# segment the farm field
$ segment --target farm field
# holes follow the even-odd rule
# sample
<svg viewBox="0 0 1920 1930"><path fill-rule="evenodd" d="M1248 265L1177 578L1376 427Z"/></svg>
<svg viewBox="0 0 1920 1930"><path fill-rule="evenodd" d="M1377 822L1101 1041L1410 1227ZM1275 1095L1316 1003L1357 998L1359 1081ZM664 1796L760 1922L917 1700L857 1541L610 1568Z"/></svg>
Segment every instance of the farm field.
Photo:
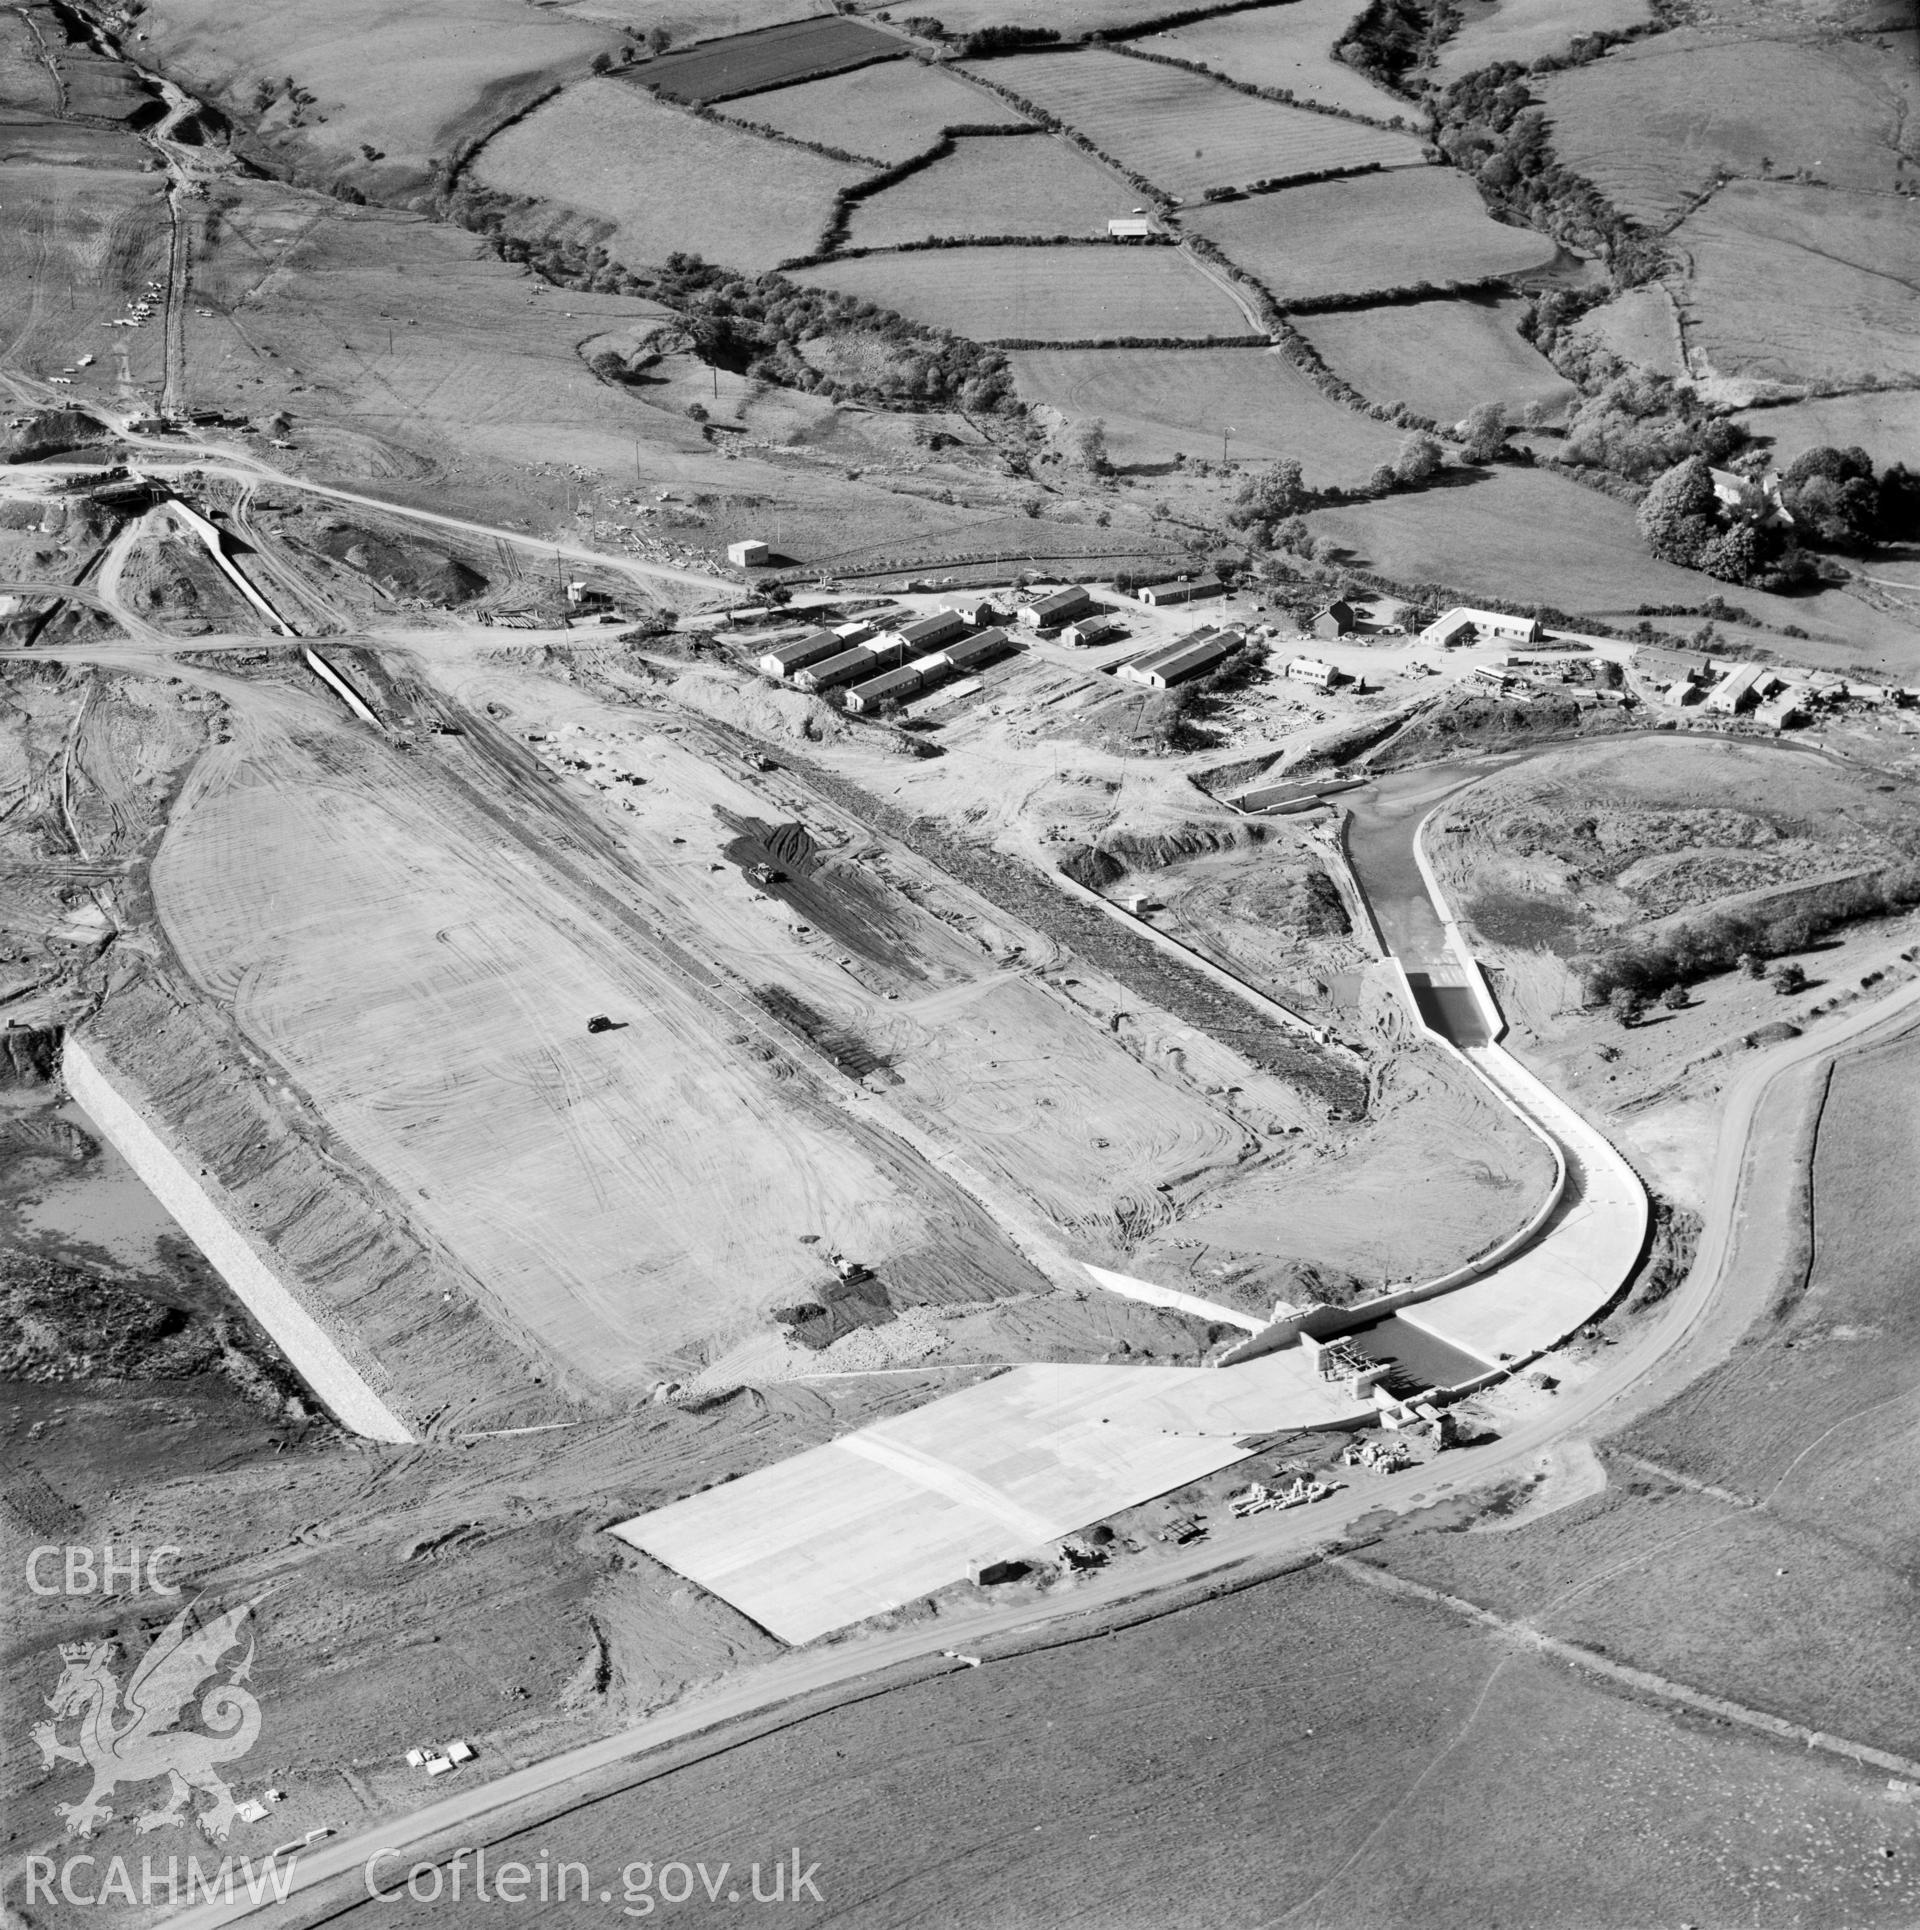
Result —
<svg viewBox="0 0 1920 1930"><path fill-rule="evenodd" d="M1072 423L1104 419L1110 456L1118 468L1169 463L1175 454L1218 456L1223 427L1232 426L1231 453L1246 462L1292 456L1301 461L1310 487L1358 484L1380 462L1393 460L1403 432L1328 398L1285 356L1262 349L1032 349L1012 353L1022 399L1059 410Z"/></svg>
<svg viewBox="0 0 1920 1930"><path fill-rule="evenodd" d="M1138 44L1146 51L1202 63L1229 78L1249 85L1290 90L1298 97L1383 121L1409 112L1407 103L1371 83L1365 76L1332 55L1357 16L1355 0L1282 0L1281 4L1223 15L1141 38Z"/></svg>
<svg viewBox="0 0 1920 1930"><path fill-rule="evenodd" d="M102 330L99 323L124 314L126 301L150 278L167 271L167 228L152 178L134 171L141 151L126 135L102 133L93 166L50 165L15 160L6 167L9 201L0 229L0 325L14 365L47 375L70 363L80 343L100 357L87 381L96 394L156 387L163 374L161 332L156 328Z"/></svg>
<svg viewBox="0 0 1920 1930"><path fill-rule="evenodd" d="M1503 469L1488 477L1378 502L1314 512L1308 520L1372 567L1403 582L1443 582L1470 596L1476 585L1505 585L1505 594L1521 601L1538 600L1571 611L1633 619L1641 602L1698 605L1707 593L1703 577L1650 557L1639 535L1631 507L1556 476ZM1740 603L1768 624L1797 623L1810 637L1793 645L1799 660L1835 667L1849 661L1874 662L1896 677L1920 670L1920 649L1910 628L1841 593L1789 598L1743 589Z"/></svg>
<svg viewBox="0 0 1920 1930"><path fill-rule="evenodd" d="M1210 186L1244 186L1257 180L1371 166L1392 169L1424 165L1416 137L1264 101L1178 69L1105 51L1078 51L1061 54L1021 56L977 64L972 70L1031 101L1092 141L1095 146L1170 195L1194 199Z"/></svg>
<svg viewBox="0 0 1920 1930"><path fill-rule="evenodd" d="M624 34L637 34L656 24L669 33L674 47L687 48L699 43L817 17L821 11L820 0L657 0L643 10L620 4L620 0L560 0L554 11L582 21L610 24Z"/></svg>
<svg viewBox="0 0 1920 1930"><path fill-rule="evenodd" d="M1897 1039L1837 1059L1819 1111L1812 1156L1810 1209L1802 1208L1802 1280L1783 1256L1785 1306L1768 1332L1633 1430L1626 1444L1739 1494L1771 1495L1771 1510L1813 1526L1842 1494L1863 1545L1891 1555L1909 1550L1919 1529L1912 1478L1874 1483L1874 1463L1900 1442L1909 1468L1916 1446L1911 1396L1920 1359L1920 1317L1910 1285L1920 1264L1920 1217L1910 1193L1883 1188L1878 1177L1906 1156L1920 1132L1920 1033L1910 1029ZM1870 1414L1875 1424L1854 1430L1847 1423Z"/></svg>
<svg viewBox="0 0 1920 1930"><path fill-rule="evenodd" d="M1497 400L1517 422L1528 404L1537 401L1558 412L1577 394L1573 386L1516 331L1523 304L1512 298L1422 302L1304 316L1295 325L1334 370L1372 401L1399 400L1442 423L1454 422L1482 403Z"/></svg>
<svg viewBox="0 0 1920 1930"><path fill-rule="evenodd" d="M830 263L795 271L795 281L833 287L982 341L1031 339L1069 341L1118 336L1197 338L1242 336L1254 327L1236 303L1176 248L1095 245L1068 247L959 248Z"/></svg>
<svg viewBox="0 0 1920 1930"><path fill-rule="evenodd" d="M855 19L831 13L667 53L631 71L633 83L688 102L717 102L905 55L906 42Z"/></svg>
<svg viewBox="0 0 1920 1930"><path fill-rule="evenodd" d="M862 177L859 169L739 131L705 123L618 80L599 79L568 90L504 131L484 148L475 167L484 184L510 193L535 196L548 205L547 228L578 228L582 216L629 266L662 262L670 252L685 251L754 272L811 249L824 227L834 192Z"/></svg>
<svg viewBox="0 0 1920 1930"><path fill-rule="evenodd" d="M1913 328L1912 217L1905 199L1792 185L1732 182L1682 222L1674 236L1691 258L1693 273L1682 298L1689 346L1714 375L1751 381L1860 387L1888 380L1920 382L1920 333Z"/></svg>
<svg viewBox="0 0 1920 1930"><path fill-rule="evenodd" d="M404 487L435 478L441 490L500 515L525 517L529 499L549 489L527 473L557 458L632 472L636 439L670 475L705 450L694 425L596 381L577 352L583 333L644 327L663 312L644 299L573 291L558 302L520 270L493 258L473 236L418 215L357 208L251 181L234 196L214 239L195 248L196 312L186 319L187 363L195 399L257 414L278 405L282 369L305 370L306 392L284 398L303 458L332 475ZM262 259L279 263L265 287L259 286ZM404 302L405 326L386 320Z"/></svg>
<svg viewBox="0 0 1920 1930"><path fill-rule="evenodd" d="M1455 170L1432 168L1302 186L1220 207L1195 208L1182 217L1187 228L1210 237L1236 264L1261 281L1282 304L1329 296L1362 296L1403 288L1473 283L1542 266L1554 258L1555 243L1532 230L1504 226L1489 217L1472 185Z"/></svg>
<svg viewBox="0 0 1920 1930"><path fill-rule="evenodd" d="M1594 183L1621 210L1651 227L1666 227L1680 217L1727 171L1751 183L1770 173L1782 181L1803 175L1825 187L1884 196L1903 186L1920 157L1913 110L1920 102L1908 36L1905 59L1844 39L1827 45L1771 38L1736 41L1702 28L1661 35L1548 78L1541 88L1558 158ZM1779 103L1791 98L1796 111L1783 117Z"/></svg>
<svg viewBox="0 0 1920 1930"><path fill-rule="evenodd" d="M1541 57L1560 57L1578 34L1626 31L1653 18L1648 0L1459 0L1460 24L1441 45L1431 71L1442 87L1477 69L1501 61L1515 61L1525 65Z"/></svg>
<svg viewBox="0 0 1920 1930"><path fill-rule="evenodd" d="M1784 468L1803 452L1815 446L1865 447L1879 466L1911 457L1902 453L1920 449L1920 391L1904 390L1810 398L1806 401L1744 412L1737 420L1759 441L1767 444L1775 466Z"/></svg>
<svg viewBox="0 0 1920 1930"><path fill-rule="evenodd" d="M1655 284L1627 291L1587 313L1576 326L1578 332L1621 359L1644 370L1678 379L1689 373L1673 295L1665 285Z"/></svg>
<svg viewBox="0 0 1920 1930"><path fill-rule="evenodd" d="M1643 1930L1647 1924L1757 1924L1763 1930L1896 1930L1920 1902L1907 1858L1880 1854L1908 1838L1879 1776L1698 1723L1609 1690L1444 1611L1385 1596L1340 1573L1318 1568L1115 1629L1098 1640L991 1653L989 1663L806 1718L649 1778L489 1848L493 1867L546 1854L611 1872L643 1842L659 1861L672 1855L770 1867L797 1839L836 1924L859 1930L950 1919L956 1870L966 1871L968 1921L1081 1930L1298 1921L1320 1930L1453 1929L1539 1921L1542 1897L1578 1899L1578 1930ZM427 1926L439 1907L405 1898L369 1903L356 1891L341 1920ZM739 1912L694 1892L681 1918L719 1924ZM604 1918L605 1906L567 1903L545 1913L568 1927ZM1274 1790L1286 1790L1286 1826L1274 1826Z"/></svg>
<svg viewBox="0 0 1920 1930"><path fill-rule="evenodd" d="M1816 1065L1774 1125L1780 1150L1818 1120L1811 1142L1811 1225L1799 1194L1780 1215L1801 1228L1750 1261L1766 1270L1772 1304L1734 1354L1612 1444L1653 1464L1614 1463L1605 1493L1508 1535L1393 1537L1381 1553L1396 1568L1619 1658L1834 1734L1910 1755L1920 1740L1920 1693L1909 1660L1920 1623L1907 1575L1919 1526L1920 1437L1912 1388L1920 1335L1909 1284L1920 1253L1920 1226L1909 1198L1877 1183L1920 1133L1920 1033L1910 1027L1899 1038L1840 1056L1829 1079ZM1664 1469L1764 1507L1683 1491L1659 1472ZM1786 796L1807 798L1786 764Z"/></svg>
<svg viewBox="0 0 1920 1930"><path fill-rule="evenodd" d="M261 146L294 155L311 150L374 180L424 179L427 160L485 132L501 116L566 76L585 73L590 57L619 43L611 28L528 10L511 0L429 0L422 6L395 7L386 0L349 0L323 9L271 0L269 4L234 5L231 0L160 0L143 11L139 26L151 38L143 53L183 84L252 119L252 91L263 76L276 85L287 75L316 98L296 128L289 125L285 97L266 115L258 136ZM377 169L358 152L364 142L384 152L387 160Z"/></svg>
<svg viewBox="0 0 1920 1930"><path fill-rule="evenodd" d="M959 139L954 153L855 206L849 240L851 246L887 248L932 237L981 235L1104 236L1106 221L1135 205L1134 189L1059 140L1038 134Z"/></svg>
<svg viewBox="0 0 1920 1930"><path fill-rule="evenodd" d="M1164 0L1050 0L1044 24L1056 29L1064 39L1106 30L1122 30L1161 18L1169 11ZM954 36L1007 22L1013 10L995 0L942 0L935 15Z"/></svg>
<svg viewBox="0 0 1920 1930"><path fill-rule="evenodd" d="M1022 117L995 95L913 61L890 61L760 94L733 111L736 117L768 125L787 135L862 155L889 167L928 149L946 127L965 125L1022 125Z"/></svg>

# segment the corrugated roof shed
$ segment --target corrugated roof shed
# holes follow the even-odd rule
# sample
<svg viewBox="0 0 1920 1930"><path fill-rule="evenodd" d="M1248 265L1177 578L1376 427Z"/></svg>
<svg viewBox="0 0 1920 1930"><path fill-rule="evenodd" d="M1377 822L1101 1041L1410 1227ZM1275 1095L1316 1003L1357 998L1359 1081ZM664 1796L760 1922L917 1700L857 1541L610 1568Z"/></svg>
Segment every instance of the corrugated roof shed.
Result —
<svg viewBox="0 0 1920 1930"><path fill-rule="evenodd" d="M996 627L948 646L939 654L950 667L957 669L973 667L993 660L1013 649L1013 641L1004 630Z"/></svg>
<svg viewBox="0 0 1920 1930"><path fill-rule="evenodd" d="M916 693L927 681L920 669L910 666L902 666L855 685L847 692L847 709L858 712L869 710L890 699L897 699Z"/></svg>
<svg viewBox="0 0 1920 1930"><path fill-rule="evenodd" d="M845 648L845 641L832 630L819 629L770 649L759 658L759 667L769 675L783 678Z"/></svg>

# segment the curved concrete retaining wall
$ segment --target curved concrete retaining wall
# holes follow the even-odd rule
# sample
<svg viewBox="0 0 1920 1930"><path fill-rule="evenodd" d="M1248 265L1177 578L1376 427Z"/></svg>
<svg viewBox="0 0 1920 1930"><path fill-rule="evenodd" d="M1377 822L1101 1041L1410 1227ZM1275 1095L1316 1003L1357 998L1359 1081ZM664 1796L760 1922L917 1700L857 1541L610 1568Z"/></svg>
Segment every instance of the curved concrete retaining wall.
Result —
<svg viewBox="0 0 1920 1930"><path fill-rule="evenodd" d="M278 1277L208 1191L77 1040L69 1033L64 1045L63 1078L70 1094L192 1240L273 1339L327 1410L344 1426L373 1440L409 1444L414 1438Z"/></svg>
<svg viewBox="0 0 1920 1930"><path fill-rule="evenodd" d="M1609 1141L1498 1043L1506 1023L1426 853L1425 832L1441 806L1435 806L1417 825L1412 845L1422 881L1444 928L1447 945L1495 1042L1466 1051L1426 1025L1401 962L1381 947L1394 969L1405 1007L1426 1036L1466 1067L1498 1101L1548 1148L1554 1167L1554 1179L1543 1200L1523 1225L1486 1252L1441 1276L1343 1309L1317 1309L1275 1324L1218 1356L1216 1366L1231 1366L1292 1345L1305 1330L1318 1339L1334 1338L1415 1303L1430 1300L1493 1275L1537 1240L1567 1197L1571 1174L1567 1146L1590 1168L1604 1169L1636 1204L1640 1239L1643 1244L1648 1213L1643 1188ZM1364 887L1349 859L1347 869L1364 904ZM1512 1370L1504 1365L1473 1386Z"/></svg>

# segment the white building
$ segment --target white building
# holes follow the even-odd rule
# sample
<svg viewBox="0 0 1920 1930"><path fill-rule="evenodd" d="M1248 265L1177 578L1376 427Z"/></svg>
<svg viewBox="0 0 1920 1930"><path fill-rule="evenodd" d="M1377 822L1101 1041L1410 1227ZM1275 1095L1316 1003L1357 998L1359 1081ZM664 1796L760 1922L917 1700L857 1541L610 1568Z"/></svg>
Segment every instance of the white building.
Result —
<svg viewBox="0 0 1920 1930"><path fill-rule="evenodd" d="M1540 640L1543 628L1536 619L1461 606L1449 610L1420 633L1420 640L1429 646L1444 648L1476 641L1533 644Z"/></svg>

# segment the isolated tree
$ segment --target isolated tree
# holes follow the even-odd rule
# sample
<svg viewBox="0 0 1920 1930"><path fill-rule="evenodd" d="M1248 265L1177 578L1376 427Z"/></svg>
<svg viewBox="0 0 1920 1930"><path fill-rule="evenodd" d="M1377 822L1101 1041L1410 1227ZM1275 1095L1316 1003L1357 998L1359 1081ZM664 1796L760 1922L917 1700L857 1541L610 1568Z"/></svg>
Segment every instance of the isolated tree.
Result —
<svg viewBox="0 0 1920 1930"><path fill-rule="evenodd" d="M1538 432L1544 429L1551 419L1552 411L1543 398L1535 397L1526 404L1523 414L1523 421L1529 431Z"/></svg>
<svg viewBox="0 0 1920 1930"><path fill-rule="evenodd" d="M1417 430L1409 433L1402 441L1394 466L1396 476L1403 485L1416 486L1428 480L1441 468L1444 456L1442 445L1429 433Z"/></svg>
<svg viewBox="0 0 1920 1930"><path fill-rule="evenodd" d="M1631 1028L1639 1024L1645 1013L1645 999L1639 991L1624 985L1613 989L1608 998L1609 1010L1623 1028Z"/></svg>
<svg viewBox="0 0 1920 1930"><path fill-rule="evenodd" d="M610 70L613 64L612 58L606 51L600 51L593 56L590 65L591 71L597 75L605 74Z"/></svg>
<svg viewBox="0 0 1920 1930"><path fill-rule="evenodd" d="M1463 440L1462 454L1465 460L1474 463L1487 463L1495 460L1505 453L1508 433L1504 410L1499 403L1490 401L1473 410L1461 425Z"/></svg>
<svg viewBox="0 0 1920 1930"><path fill-rule="evenodd" d="M1661 1003L1664 1008L1673 1011L1683 1010L1689 1007L1693 1001L1687 988L1681 984L1674 984L1666 989L1661 998Z"/></svg>
<svg viewBox="0 0 1920 1930"><path fill-rule="evenodd" d="M1397 479L1395 468L1391 463L1382 463L1377 465L1370 473L1367 486L1370 492L1383 495L1391 492L1396 485Z"/></svg>
<svg viewBox="0 0 1920 1930"><path fill-rule="evenodd" d="M1799 964L1789 961L1775 967L1772 974L1772 981L1776 995L1791 996L1804 992L1808 986L1807 974Z"/></svg>
<svg viewBox="0 0 1920 1930"><path fill-rule="evenodd" d="M1766 968L1765 961L1759 954L1749 951L1740 954L1736 962L1737 966L1749 979L1758 980L1765 978Z"/></svg>
<svg viewBox="0 0 1920 1930"><path fill-rule="evenodd" d="M1108 447L1106 425L1103 419L1094 418L1080 424L1072 439L1072 447L1076 460L1091 474L1104 475L1110 472L1111 464Z"/></svg>
<svg viewBox="0 0 1920 1930"><path fill-rule="evenodd" d="M645 39L649 52L656 57L666 52L672 44L672 38L668 31L659 25L654 25L648 29Z"/></svg>

